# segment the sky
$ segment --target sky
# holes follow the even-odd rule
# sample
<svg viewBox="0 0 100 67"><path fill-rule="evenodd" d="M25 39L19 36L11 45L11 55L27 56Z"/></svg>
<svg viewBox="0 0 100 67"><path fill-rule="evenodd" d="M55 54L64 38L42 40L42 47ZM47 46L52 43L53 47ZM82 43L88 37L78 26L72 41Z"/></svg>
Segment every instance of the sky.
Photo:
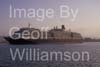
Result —
<svg viewBox="0 0 100 67"><path fill-rule="evenodd" d="M30 23L32 27L41 28L41 27L45 27L50 26L48 27L53 28L55 26L61 27L59 26L63 24L66 26L66 30L71 29L73 31L81 33L83 37L89 37L96 38L100 38L100 0L0 0L0 36L3 36L8 34L10 29L10 28L15 27L27 27L28 25L28 23ZM26 10L31 8L36 9L42 8L45 9L51 8L55 10L56 12L55 14L57 15L59 11L59 9L58 11L60 5L65 5L69 6L69 7L74 9L78 8L79 11L75 21L74 22L70 21L70 18L64 19L60 18L56 17L58 18L55 17L51 19L45 18L45 20L41 22L40 21L36 21L36 18L23 18L25 19L21 18L22 19L16 18L9 18L9 11L10 13L9 8L11 4L13 7L14 8L25 8Z"/></svg>

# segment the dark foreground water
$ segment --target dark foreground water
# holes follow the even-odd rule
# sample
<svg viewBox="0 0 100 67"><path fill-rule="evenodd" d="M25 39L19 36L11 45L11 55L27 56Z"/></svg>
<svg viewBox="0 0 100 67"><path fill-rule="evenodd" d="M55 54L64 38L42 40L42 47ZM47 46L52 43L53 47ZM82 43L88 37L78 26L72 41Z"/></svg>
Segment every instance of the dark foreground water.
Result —
<svg viewBox="0 0 100 67"><path fill-rule="evenodd" d="M100 67L100 42L86 42L86 43L77 43L77 44L38 44L38 45L32 45L32 44L28 44L28 45L8 45L8 44L0 44L0 67ZM70 60L65 61L65 60L59 60L59 59L58 60L52 60L50 61L50 59L48 59L48 61L46 61L45 60L43 61L43 60L36 59L37 57L35 57L35 60L29 59L30 57L29 56L31 56L32 57L34 54L32 56L31 55L29 55L30 53L27 54L26 52L29 52L29 49L33 49L34 50L36 49L36 54L38 54L38 55L35 56L38 56L39 55L39 52L41 53L42 52L44 51L44 52L48 52L49 53L49 52L55 51L56 53L57 51L61 51L62 53L66 52L66 51L69 52L69 55L67 57L69 56L70 57ZM11 50L12 50L12 51L14 53L16 49L19 49L20 52L22 53L24 48L26 50L25 52L26 54L23 55L24 58L21 60L18 57L18 55L16 55L17 58L14 60L12 59L12 56L11 56ZM89 53L89 58L91 58L87 62L86 60L82 61L81 57L82 57L82 52L85 52L85 51ZM73 60L72 55L71 53L74 53L74 52L79 52L79 55L80 55L80 59L78 60L77 61ZM79 57L79 56L76 55L76 58ZM26 58L26 55L28 58ZM10 50L10 49L12 49ZM27 50L28 50L28 51ZM34 51L33 51L34 52ZM38 53L37 52L38 52ZM64 58L64 57L63 57ZM54 58L55 59L55 58Z"/></svg>

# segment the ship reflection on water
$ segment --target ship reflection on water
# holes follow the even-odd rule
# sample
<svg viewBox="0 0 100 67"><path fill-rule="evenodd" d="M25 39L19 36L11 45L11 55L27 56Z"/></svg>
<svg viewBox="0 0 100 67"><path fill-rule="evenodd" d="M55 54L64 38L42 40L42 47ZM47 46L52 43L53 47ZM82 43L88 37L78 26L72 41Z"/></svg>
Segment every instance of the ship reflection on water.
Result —
<svg viewBox="0 0 100 67"><path fill-rule="evenodd" d="M64 44L58 45L54 44L50 45L52 44L48 44L32 45L30 44L26 45L22 46L24 45L13 45L15 46L11 45L2 45L0 44L1 45L0 48L0 67L100 67L100 42L84 42L86 43L81 43L73 44L75 43L71 44ZM68 54L69 56L67 57L72 57L71 53L72 54L73 53L77 51L77 52L81 53L85 51L89 52L90 58L90 60L88 61L75 61L71 60L67 61L32 61L30 60L26 61L25 56L21 62L19 59L17 54L16 58L17 57L15 61L12 60L10 52L10 49L13 49L13 54L17 48L19 48L22 56L23 51L24 47L26 49L31 49L29 48L34 49L40 49L39 53L40 52L45 51L50 52L55 51L59 51L64 52L69 51L71 54ZM38 50L36 53L37 55ZM42 55L38 56L41 57L41 56ZM77 59L77 56L76 57Z"/></svg>

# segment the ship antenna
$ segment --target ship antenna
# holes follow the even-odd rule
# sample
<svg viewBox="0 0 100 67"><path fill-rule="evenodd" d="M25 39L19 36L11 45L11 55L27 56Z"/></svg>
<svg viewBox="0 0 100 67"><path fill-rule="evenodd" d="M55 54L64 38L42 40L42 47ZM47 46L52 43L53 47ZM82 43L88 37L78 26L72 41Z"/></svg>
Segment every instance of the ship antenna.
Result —
<svg viewBox="0 0 100 67"><path fill-rule="evenodd" d="M30 22L29 24L28 22L28 27L31 28Z"/></svg>

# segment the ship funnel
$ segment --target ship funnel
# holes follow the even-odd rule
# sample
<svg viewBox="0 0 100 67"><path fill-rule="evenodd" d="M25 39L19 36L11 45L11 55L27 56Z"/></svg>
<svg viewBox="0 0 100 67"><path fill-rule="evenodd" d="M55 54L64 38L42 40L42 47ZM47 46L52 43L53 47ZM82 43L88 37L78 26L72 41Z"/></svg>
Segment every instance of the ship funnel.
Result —
<svg viewBox="0 0 100 67"><path fill-rule="evenodd" d="M65 30L65 26L63 24L61 27L62 30Z"/></svg>

